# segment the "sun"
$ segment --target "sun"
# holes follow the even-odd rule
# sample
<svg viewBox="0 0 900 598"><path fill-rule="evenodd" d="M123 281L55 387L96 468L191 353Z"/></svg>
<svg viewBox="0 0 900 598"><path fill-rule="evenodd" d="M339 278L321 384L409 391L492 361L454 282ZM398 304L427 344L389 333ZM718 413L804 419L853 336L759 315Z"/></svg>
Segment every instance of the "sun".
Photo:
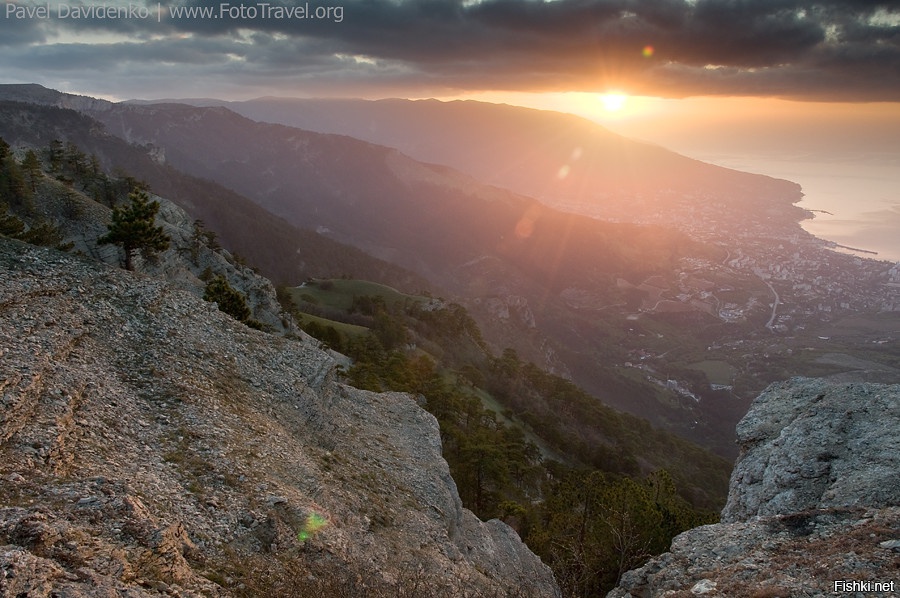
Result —
<svg viewBox="0 0 900 598"><path fill-rule="evenodd" d="M604 108L608 112L617 112L624 108L628 100L628 95L620 92L608 92L610 93L605 93L600 96L600 100Z"/></svg>

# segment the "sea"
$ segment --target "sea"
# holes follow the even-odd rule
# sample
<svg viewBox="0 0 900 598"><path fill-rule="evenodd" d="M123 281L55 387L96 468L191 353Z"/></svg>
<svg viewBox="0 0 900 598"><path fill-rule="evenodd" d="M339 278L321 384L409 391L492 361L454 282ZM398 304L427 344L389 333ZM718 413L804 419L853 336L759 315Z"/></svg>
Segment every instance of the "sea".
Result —
<svg viewBox="0 0 900 598"><path fill-rule="evenodd" d="M813 212L814 218L802 221L801 226L815 236L838 244L836 250L873 259L900 262L900 156L879 155L875 156L845 156L828 159L808 156L735 155L719 154L698 155L694 158L730 168L789 180L800 184L804 195L798 206Z"/></svg>

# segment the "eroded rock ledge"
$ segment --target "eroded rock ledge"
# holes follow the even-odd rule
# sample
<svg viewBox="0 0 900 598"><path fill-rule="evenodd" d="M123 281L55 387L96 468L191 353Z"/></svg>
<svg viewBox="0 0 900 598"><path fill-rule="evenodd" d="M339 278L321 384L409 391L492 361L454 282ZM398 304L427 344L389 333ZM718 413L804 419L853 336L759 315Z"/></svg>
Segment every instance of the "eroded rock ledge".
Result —
<svg viewBox="0 0 900 598"><path fill-rule="evenodd" d="M689 530L673 540L671 551L624 575L618 587L608 594L609 598L668 596L786 597L832 595L835 580L895 581L894 592L873 592L865 595L888 596L900 591L900 436L900 385L854 384L831 384L815 379L796 379L772 385L758 397L736 429L741 452L732 475L728 502L722 514L722 523Z"/></svg>
<svg viewBox="0 0 900 598"><path fill-rule="evenodd" d="M338 586L420 592L424 596L559 596L552 574L506 524L479 521L463 507L441 451L436 420L405 394L363 392L334 381L332 358L312 345L249 329L198 298L153 278L127 273L68 255L0 238L0 596L244 596L283 586L311 592ZM248 576L258 587L240 585L249 568L272 565L272 571Z"/></svg>

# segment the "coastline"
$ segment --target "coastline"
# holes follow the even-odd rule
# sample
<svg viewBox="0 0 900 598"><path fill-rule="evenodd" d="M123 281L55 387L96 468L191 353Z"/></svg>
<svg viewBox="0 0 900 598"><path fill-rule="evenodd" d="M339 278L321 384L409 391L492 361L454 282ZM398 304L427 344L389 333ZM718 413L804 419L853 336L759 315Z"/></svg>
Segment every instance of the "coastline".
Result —
<svg viewBox="0 0 900 598"><path fill-rule="evenodd" d="M878 251L874 251L847 246L833 242L827 242L827 246L834 247L854 252L876 255L878 255Z"/></svg>
<svg viewBox="0 0 900 598"><path fill-rule="evenodd" d="M892 163L862 163L851 161L839 162L809 158L776 160L769 156L708 156L701 159L747 172L759 173L797 183L801 186L802 196L793 204L808 215L799 222L803 230L824 242L832 250L864 258L895 262L900 262L900 170Z"/></svg>

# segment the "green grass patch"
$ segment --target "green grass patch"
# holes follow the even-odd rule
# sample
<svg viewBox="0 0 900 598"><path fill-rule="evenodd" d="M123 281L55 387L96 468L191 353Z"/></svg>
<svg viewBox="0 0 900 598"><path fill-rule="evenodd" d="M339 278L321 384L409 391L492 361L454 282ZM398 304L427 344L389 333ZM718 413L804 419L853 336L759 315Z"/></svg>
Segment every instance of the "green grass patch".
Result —
<svg viewBox="0 0 900 598"><path fill-rule="evenodd" d="M292 299L299 304L304 301L319 305L347 311L352 307L354 297L369 296L380 297L389 308L398 305L404 305L409 302L422 303L429 301L428 297L404 294L391 287L369 281L354 279L318 279L290 289ZM316 301L309 301L310 297Z"/></svg>
<svg viewBox="0 0 900 598"><path fill-rule="evenodd" d="M365 327L341 322L301 312L295 314L299 319L299 324L302 326L311 322L315 322L324 327L331 326L341 333L351 337L357 337L362 336L368 333L369 329Z"/></svg>
<svg viewBox="0 0 900 598"><path fill-rule="evenodd" d="M728 385L732 384L736 371L729 363L719 360L705 360L699 362L693 363L688 366L691 369L698 370L704 373L711 384L724 385Z"/></svg>

